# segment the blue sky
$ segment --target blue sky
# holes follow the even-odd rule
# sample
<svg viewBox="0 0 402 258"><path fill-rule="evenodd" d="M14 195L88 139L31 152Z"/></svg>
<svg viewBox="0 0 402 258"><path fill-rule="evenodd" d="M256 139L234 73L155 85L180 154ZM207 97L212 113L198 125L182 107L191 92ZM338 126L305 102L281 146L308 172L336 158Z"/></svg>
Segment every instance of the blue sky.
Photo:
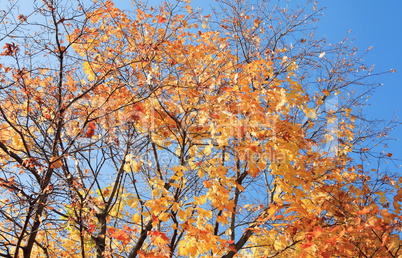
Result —
<svg viewBox="0 0 402 258"><path fill-rule="evenodd" d="M402 79L401 75L402 69L402 22L401 18L402 8L402 1L398 0L377 1L373 0L339 0L335 1L331 0L322 0L319 5L328 7L324 11L324 15L318 25L318 34L327 36L329 42L338 42L344 37L346 32L351 28L350 39L353 39L355 45L362 51L373 45L373 50L366 56L365 60L368 65L375 64L375 71L385 71L391 69L396 69L397 73L384 75L374 79L384 84L371 98L370 102L372 106L367 109L369 115L389 118L394 111L401 117L402 103L400 99L402 91Z"/></svg>
<svg viewBox="0 0 402 258"><path fill-rule="evenodd" d="M340 42L350 28L353 31L348 35L355 45L362 51L373 45L373 48L365 58L367 65L375 64L375 71L380 72L395 69L397 73L391 73L383 75L373 79L377 82L384 84L371 97L369 101L370 106L365 109L366 113L369 118L378 118L391 119L393 116L398 117L402 117L402 34L402 22L401 18L402 10L402 1L398 0L389 0L385 1L371 0L323 0L318 3L323 7L327 7L324 11L324 15L318 24L318 34L327 37L329 42ZM402 142L400 140L390 142L388 151L394 154L395 158L401 159L402 155L401 150ZM402 128L400 125L391 135L391 137L402 138ZM397 162L398 166L402 162Z"/></svg>

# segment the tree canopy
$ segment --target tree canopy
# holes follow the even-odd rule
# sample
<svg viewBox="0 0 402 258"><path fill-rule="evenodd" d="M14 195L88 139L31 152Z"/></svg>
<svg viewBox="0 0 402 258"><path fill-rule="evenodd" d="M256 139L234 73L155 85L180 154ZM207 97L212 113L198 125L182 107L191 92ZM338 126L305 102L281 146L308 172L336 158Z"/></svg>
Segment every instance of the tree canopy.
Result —
<svg viewBox="0 0 402 258"><path fill-rule="evenodd" d="M362 61L363 55L346 40L332 45L315 36L315 27L321 11L316 2L306 1L299 7L276 1L217 0L209 14L185 0L170 1L157 7L133 0L131 10L119 10L111 1L51 0L33 1L32 6L20 9L18 2L10 0L1 14L0 44L3 48L0 60L0 257L299 257L402 257L401 226L402 179L387 170L383 163L393 157L380 147L391 127L378 127L363 114L365 98L376 86L371 79L375 72Z"/></svg>

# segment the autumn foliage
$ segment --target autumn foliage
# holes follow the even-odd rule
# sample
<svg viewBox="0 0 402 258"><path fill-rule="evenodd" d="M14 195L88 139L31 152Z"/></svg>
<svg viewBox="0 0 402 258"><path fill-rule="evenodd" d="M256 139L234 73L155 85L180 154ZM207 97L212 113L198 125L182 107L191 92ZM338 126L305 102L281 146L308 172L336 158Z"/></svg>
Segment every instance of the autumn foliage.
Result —
<svg viewBox="0 0 402 258"><path fill-rule="evenodd" d="M0 257L325 257L402 257L401 224L402 179L387 170L383 162L392 159L392 154L376 146L386 138L387 129L375 128L361 113L365 94L373 89L369 79L375 73L362 63L358 50L350 46L346 39L338 44L330 44L314 36L314 26L321 12L314 2L307 1L301 8L289 8L266 1L256 4L245 1L218 0L210 14L202 12L193 3L183 0L152 7L135 0L130 11L119 10L111 1L83 1L44 0L35 2L33 9L22 13L12 0L2 18L0 38L3 47L0 60Z"/></svg>

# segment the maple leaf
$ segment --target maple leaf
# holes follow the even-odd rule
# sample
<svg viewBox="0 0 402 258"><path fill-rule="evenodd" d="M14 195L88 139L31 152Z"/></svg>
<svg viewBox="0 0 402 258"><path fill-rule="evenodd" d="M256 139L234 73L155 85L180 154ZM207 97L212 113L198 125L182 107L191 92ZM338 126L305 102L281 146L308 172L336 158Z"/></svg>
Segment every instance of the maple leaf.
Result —
<svg viewBox="0 0 402 258"><path fill-rule="evenodd" d="M121 241L125 245L129 243L130 241L130 237L126 231L124 230L120 230L112 228L110 228L108 229L109 233L109 237L114 238Z"/></svg>

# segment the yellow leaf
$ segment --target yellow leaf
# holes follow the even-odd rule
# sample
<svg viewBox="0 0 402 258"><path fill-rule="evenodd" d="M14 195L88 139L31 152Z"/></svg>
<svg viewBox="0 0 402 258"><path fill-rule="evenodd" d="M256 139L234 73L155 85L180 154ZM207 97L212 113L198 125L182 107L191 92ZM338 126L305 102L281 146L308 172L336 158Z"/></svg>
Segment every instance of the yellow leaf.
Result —
<svg viewBox="0 0 402 258"><path fill-rule="evenodd" d="M280 251L287 247L286 243L277 240L277 241L274 242L274 249L278 251Z"/></svg>
<svg viewBox="0 0 402 258"><path fill-rule="evenodd" d="M91 64L90 66L89 62L85 61L83 64L83 68L85 72L87 75L88 80L91 81L95 80L95 75L92 68L91 69Z"/></svg>
<svg viewBox="0 0 402 258"><path fill-rule="evenodd" d="M140 223L141 219L141 216L137 213L133 215L132 215L131 219L133 223Z"/></svg>

